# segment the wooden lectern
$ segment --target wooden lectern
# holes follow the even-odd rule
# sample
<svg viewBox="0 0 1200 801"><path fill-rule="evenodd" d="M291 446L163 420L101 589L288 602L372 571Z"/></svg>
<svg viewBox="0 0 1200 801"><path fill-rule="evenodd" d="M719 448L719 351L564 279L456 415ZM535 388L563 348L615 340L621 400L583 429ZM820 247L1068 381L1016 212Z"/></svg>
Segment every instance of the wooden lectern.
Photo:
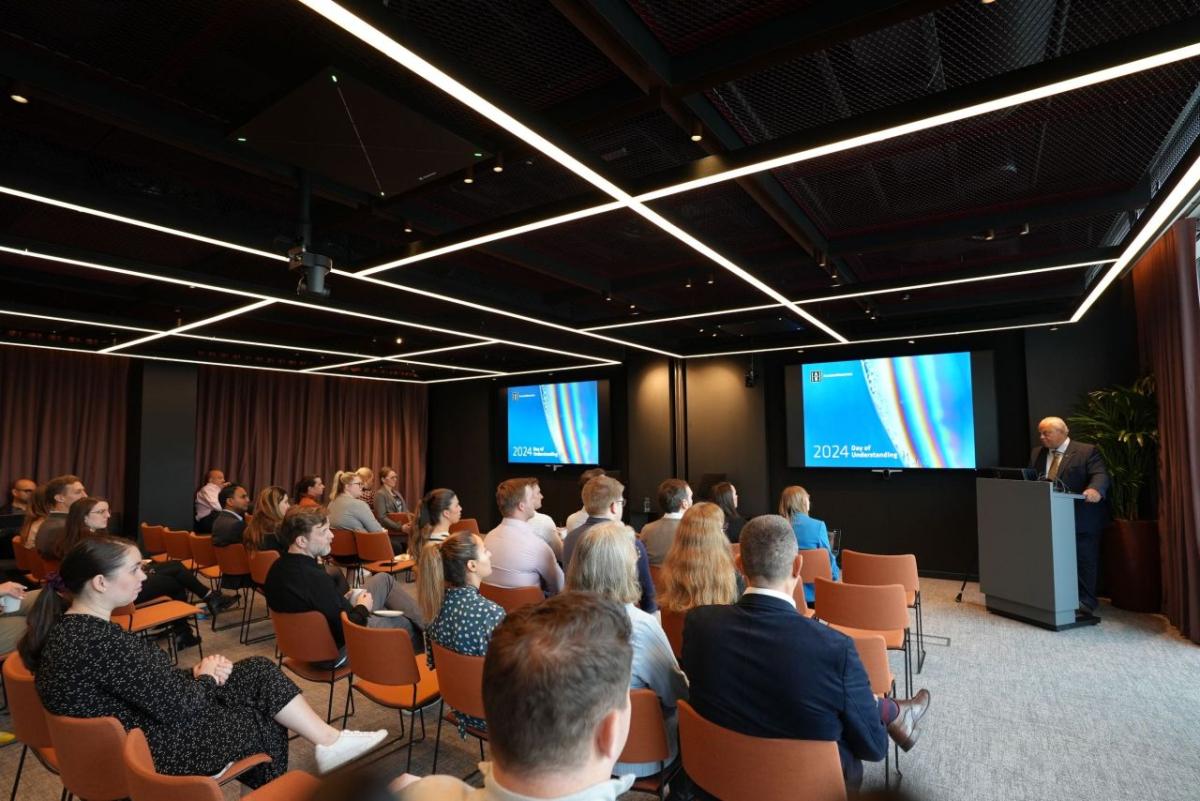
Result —
<svg viewBox="0 0 1200 801"><path fill-rule="evenodd" d="M980 585L989 611L1056 631L1078 627L1075 614L1079 604L1074 512L1074 504L1082 495L1054 491L1050 482L978 478L977 483L977 503Z"/></svg>

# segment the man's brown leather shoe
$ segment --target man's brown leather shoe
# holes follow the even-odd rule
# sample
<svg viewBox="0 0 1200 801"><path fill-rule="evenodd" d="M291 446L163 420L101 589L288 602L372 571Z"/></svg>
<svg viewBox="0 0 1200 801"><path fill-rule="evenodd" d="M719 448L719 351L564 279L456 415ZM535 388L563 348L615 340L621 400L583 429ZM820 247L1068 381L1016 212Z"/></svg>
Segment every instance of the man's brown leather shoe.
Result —
<svg viewBox="0 0 1200 801"><path fill-rule="evenodd" d="M930 700L930 694L928 690L922 689L910 699L896 701L899 708L899 715L886 727L890 738L906 752L910 750L915 744L919 734L917 724L928 708Z"/></svg>

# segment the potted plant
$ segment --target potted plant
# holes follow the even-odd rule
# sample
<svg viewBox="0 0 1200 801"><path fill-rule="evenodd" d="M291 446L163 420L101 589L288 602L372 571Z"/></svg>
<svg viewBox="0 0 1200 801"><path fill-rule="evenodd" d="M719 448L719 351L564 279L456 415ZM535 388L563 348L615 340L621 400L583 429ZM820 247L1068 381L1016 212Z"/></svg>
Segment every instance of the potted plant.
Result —
<svg viewBox="0 0 1200 801"><path fill-rule="evenodd" d="M1105 462L1111 481L1108 495L1114 520L1105 533L1104 545L1105 583L1115 606L1136 611L1158 612L1161 604L1159 542L1156 520L1141 517L1146 508L1141 502L1156 483L1158 446L1157 407L1154 377L1148 375L1127 386L1120 386L1089 392L1068 421L1072 436L1096 446Z"/></svg>

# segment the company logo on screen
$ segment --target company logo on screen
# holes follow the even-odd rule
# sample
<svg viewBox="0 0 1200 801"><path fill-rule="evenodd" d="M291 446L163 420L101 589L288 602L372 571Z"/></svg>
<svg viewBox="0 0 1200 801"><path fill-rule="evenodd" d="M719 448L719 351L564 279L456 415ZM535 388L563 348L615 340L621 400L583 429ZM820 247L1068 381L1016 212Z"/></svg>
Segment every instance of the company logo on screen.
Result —
<svg viewBox="0 0 1200 801"><path fill-rule="evenodd" d="M517 392L513 391L511 395L511 399L514 401L518 400L520 396Z"/></svg>
<svg viewBox="0 0 1200 801"><path fill-rule="evenodd" d="M810 372L810 383L819 383L822 378L822 372L819 370L814 370Z"/></svg>

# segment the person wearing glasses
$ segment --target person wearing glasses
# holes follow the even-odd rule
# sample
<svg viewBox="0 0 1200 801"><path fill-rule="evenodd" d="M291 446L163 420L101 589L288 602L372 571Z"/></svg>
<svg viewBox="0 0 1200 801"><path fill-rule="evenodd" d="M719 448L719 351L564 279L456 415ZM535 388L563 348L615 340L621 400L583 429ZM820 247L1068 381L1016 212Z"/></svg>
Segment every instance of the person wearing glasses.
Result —
<svg viewBox="0 0 1200 801"><path fill-rule="evenodd" d="M29 510L33 495L37 487L36 482L28 478L17 478L10 485L10 501L0 508L0 516L13 515L23 515Z"/></svg>
<svg viewBox="0 0 1200 801"><path fill-rule="evenodd" d="M565 577L552 549L537 533L530 524L537 508L536 480L525 478L512 478L499 483L496 493L496 501L503 518L500 524L489 532L485 539L486 549L491 553L493 573L488 583L498 587L513 588L538 585L548 597L563 591Z"/></svg>
<svg viewBox="0 0 1200 801"><path fill-rule="evenodd" d="M331 482L332 496L327 508L330 528L369 532L381 532L385 531L366 502L361 499L364 489L364 481L356 471L338 471Z"/></svg>
<svg viewBox="0 0 1200 801"><path fill-rule="evenodd" d="M569 532L564 542L563 562L569 572L575 548L592 527L610 521L621 521L626 503L623 484L610 476L604 475L590 479L582 490L582 497L588 516L584 524ZM637 570L641 593L637 606L645 612L654 613L657 609L656 593L649 569L649 559L645 544L634 536L634 545L637 552Z"/></svg>

